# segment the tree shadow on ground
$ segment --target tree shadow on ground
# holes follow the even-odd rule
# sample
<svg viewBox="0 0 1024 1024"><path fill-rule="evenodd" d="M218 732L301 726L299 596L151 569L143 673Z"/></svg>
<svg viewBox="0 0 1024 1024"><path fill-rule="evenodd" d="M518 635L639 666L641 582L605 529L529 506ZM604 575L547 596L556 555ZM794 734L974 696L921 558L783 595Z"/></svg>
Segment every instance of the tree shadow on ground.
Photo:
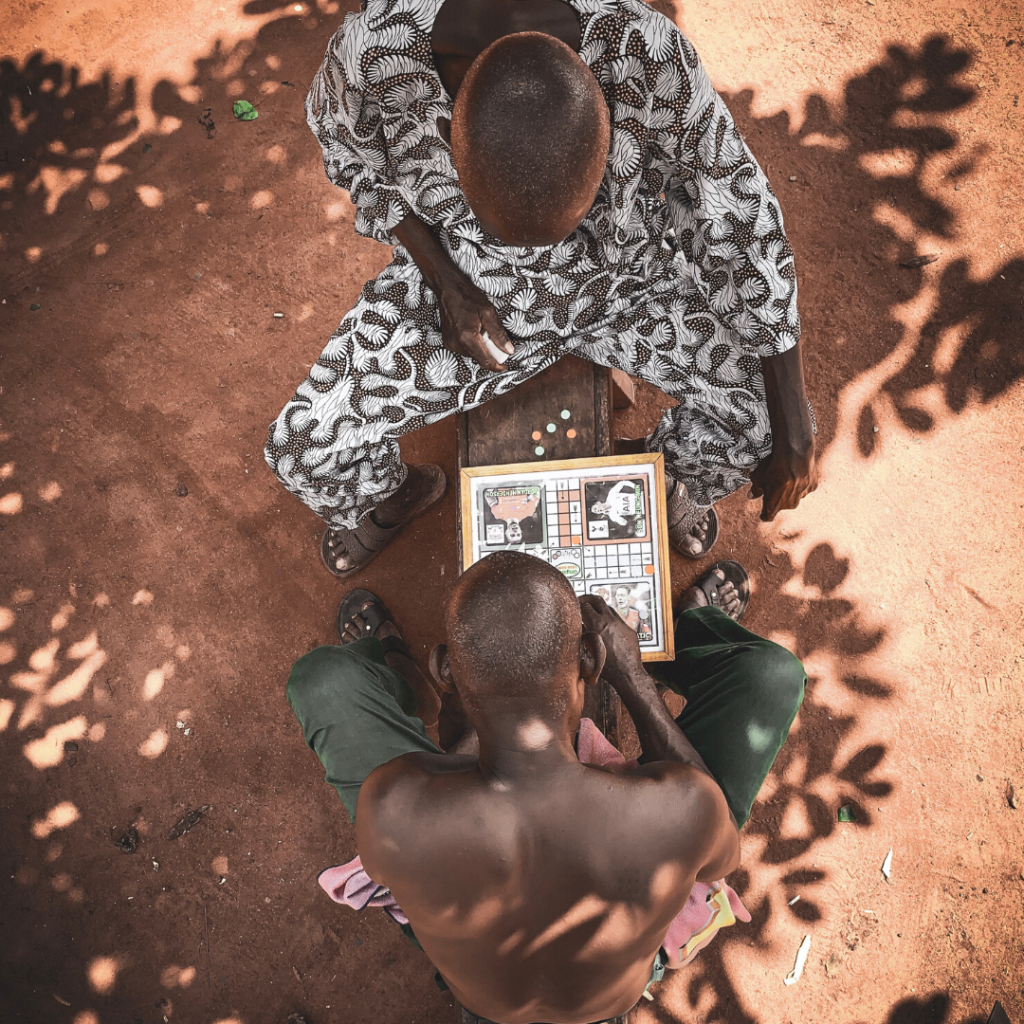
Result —
<svg viewBox="0 0 1024 1024"><path fill-rule="evenodd" d="M947 413L958 414L971 403L992 403L1024 375L1019 344L1024 261L1010 260L986 279L976 279L967 260L916 268L900 267L916 254L909 237L917 232L952 241L959 230L954 212L923 180L939 160L950 188L985 157L981 149L965 152L941 118L970 104L973 92L958 82L971 56L936 36L913 48L891 46L883 59L847 83L845 113L838 115L817 95L806 100L804 123L795 133L785 115L756 118L749 92L726 98L751 146L765 165L804 160L820 188L814 192L799 184L781 197L794 230L794 249L815 254L798 260L810 322L817 328L808 344L823 450L836 439L834 396L849 379L883 366L905 336L893 310L934 287L937 299L907 358L884 375L860 410L862 455L871 454L879 399L890 399L905 425L918 432L935 428L935 417L918 402L921 391L938 386ZM318 56L328 37L323 27L313 31L303 18L283 17L231 50L217 49L199 61L187 90L167 81L156 87L151 102L162 132L139 136L135 83L81 80L79 71L36 53L22 61L0 61L0 207L5 212L5 249L25 261L6 285L26 305L32 297L27 275L62 253L90 250L99 225L109 235L130 218L188 193L189 177L165 153L187 133L215 155L218 134L238 129L229 112L240 82L260 90L261 102L299 105L306 82L283 81L274 73L279 53L305 47ZM886 634L837 593L850 568L847 560L821 543L800 567L775 551L779 580L798 579L817 596L801 599L780 594L761 625L792 633L798 657L827 653L844 666L838 677L856 702L853 713L834 715L811 679L800 720L777 763L773 795L758 805L747 830L761 844L760 868L808 894L784 912L809 923L824 913L814 892L829 876L806 859L837 828L836 805L841 800L857 807L859 829L872 824L870 805L891 793L883 743L869 742L848 757L837 753L852 741L861 710L891 696L892 684L858 670L858 660L878 648ZM763 945L773 905L767 898L752 907L752 925L723 934L682 978L692 1005L708 990L715 999L704 1020L739 1024L763 1019L743 1004L738 983L724 963L730 943ZM63 953L60 936L47 936L24 969L31 982L44 984ZM894 1009L888 1024L944 1021L947 1011L933 1000L904 1002ZM304 150L281 149L275 157L281 176L318 157L312 143ZM8 735L1 765L14 780L25 768ZM855 288L878 300L836 304L834 294ZM245 9L256 16L286 9L282 3L256 0ZM12 859L34 857L27 822ZM806 826L792 835L781 824L794 807ZM130 937L154 963L160 960L147 935ZM123 1007L150 991L141 980L124 996ZM899 174L885 170L892 151L901 153ZM734 879L741 894L751 889L748 871ZM392 992L395 1020L408 1008ZM80 999L90 998L84 977L77 981ZM18 915L36 914L26 897ZM252 1012L267 1011L266 1002L251 1000ZM121 553L126 563L134 556L129 543ZM28 729L18 742L43 736ZM828 355L842 341L841 360ZM26 672L22 657L9 670Z"/></svg>
<svg viewBox="0 0 1024 1024"><path fill-rule="evenodd" d="M972 60L971 53L936 35L916 48L891 44L883 60L846 82L842 112L837 114L824 98L814 94L805 99L803 123L794 132L786 113L761 119L752 114L753 95L747 91L726 99L749 143L768 165L798 167L798 182L791 186L778 172L771 175L790 222L803 289L806 344L816 369L811 383L820 398L835 395L847 381L871 369L886 369L860 410L860 454L870 456L877 441L871 428L880 417L878 397L887 396L905 427L919 434L935 428L935 415L920 406L924 390L937 387L945 413L961 413L969 403L990 404L1024 375L1024 352L1018 342L1024 325L1020 296L1024 285L1024 261L1015 257L986 278L976 277L964 256L948 262L941 249L960 240L964 231L951 202L954 192L986 158L984 144L966 150L949 124L949 116L972 105L977 91L961 81ZM935 294L932 311L916 337L896 316L897 308L912 302L927 291ZM823 447L833 439L836 425L833 401L820 401L819 422ZM910 350L893 367L886 366L897 346L910 343ZM937 262L914 267L916 257L938 255ZM842 374L829 373L825 360L836 358Z"/></svg>
<svg viewBox="0 0 1024 1024"><path fill-rule="evenodd" d="M859 453L866 458L877 449L877 425L890 407L909 430L921 435L970 406L995 402L1024 376L1022 347L1024 260L1012 258L987 277L976 277L967 258L943 259L940 244L959 245L965 228L946 196L986 158L984 146L965 151L948 117L969 107L976 93L961 81L973 58L944 37L932 36L916 47L889 45L884 58L847 82L839 114L818 94L805 99L803 123L795 131L786 113L757 118L751 91L725 97L745 138L773 181L786 214L801 279L808 385L816 407L821 455L838 439L837 396L849 382L870 377L855 415ZM872 741L849 753L864 711L893 696L895 683L864 670L861 662L885 641L886 631L838 593L851 565L829 543L820 543L799 566L783 551L747 537L753 558L770 566L771 600L751 628L788 634L798 657L829 657L834 675L852 699L839 711L821 697L813 673L798 720L773 769L767 799L759 800L745 829L749 853L760 849L758 875L773 894L748 905L753 919L748 927L725 930L697 959L684 977L667 979L708 1022L755 1024L772 1016L744 1002L742 981L728 965L730 945L768 948L768 923L780 914L808 924L822 920L829 869L814 862L816 848L838 829L871 827L874 807L891 795L895 783L886 767L887 745ZM939 995L927 1000L906 1000L893 1009L887 1024L945 1022L950 999ZM898 308L923 298L931 303L919 332L906 328ZM918 236L929 238L924 253L940 252L939 261L915 267ZM850 922L850 950L870 938L871 929ZM665 1007L643 1008L641 1018L678 1023ZM741 895L752 892L747 869L730 880ZM836 811L843 804L853 807L855 824L839 824ZM797 183L788 183L779 166L797 170ZM821 970L819 948L805 970Z"/></svg>

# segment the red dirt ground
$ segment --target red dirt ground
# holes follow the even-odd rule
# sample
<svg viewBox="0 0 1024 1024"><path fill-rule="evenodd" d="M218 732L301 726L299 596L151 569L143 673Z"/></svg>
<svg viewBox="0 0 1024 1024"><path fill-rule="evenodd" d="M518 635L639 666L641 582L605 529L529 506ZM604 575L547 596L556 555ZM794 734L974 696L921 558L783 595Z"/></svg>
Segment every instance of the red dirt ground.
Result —
<svg viewBox="0 0 1024 1024"><path fill-rule="evenodd" d="M424 958L376 911L359 916L331 904L313 882L318 869L352 856L354 836L283 698L289 664L314 644L330 641L340 588L317 564L318 521L278 486L260 456L267 427L387 250L354 235L348 198L328 185L300 101L342 11L335 2L155 0L144 9L123 0L10 0L0 39L0 247L0 532L0 721L3 1020L76 1024L278 1022L297 1010L314 1022L447 1022L455 1016ZM1024 238L1020 216L1024 20L1015 3L771 0L684 0L679 16L780 194L799 267L809 387L821 429L823 485L800 509L764 526L742 493L724 503L725 550L749 565L757 588L750 626L793 647L812 677L803 711L747 828L743 866L733 879L754 915L660 985L636 1022L979 1024L999 998L1016 1024L1024 1021L1024 808L1010 808L1008 785L1024 795L1021 563ZM419 653L440 636L440 602L455 573L454 488L439 511L414 524L357 582L383 594ZM407 439L404 455L454 468L454 425L448 421ZM662 398L648 389L618 429L636 435L654 423ZM804 934L813 942L802 981L782 986ZM166 833L185 811L208 804L203 821L173 842ZM229 105L238 96L260 101L257 122L234 123ZM134 825L139 849L124 854L113 843ZM898 264L924 252L940 258L921 270ZM841 803L857 807L856 824L835 823ZM217 127L212 139L196 120L208 107ZM677 591L695 568L675 561ZM892 880L879 871L892 847Z"/></svg>

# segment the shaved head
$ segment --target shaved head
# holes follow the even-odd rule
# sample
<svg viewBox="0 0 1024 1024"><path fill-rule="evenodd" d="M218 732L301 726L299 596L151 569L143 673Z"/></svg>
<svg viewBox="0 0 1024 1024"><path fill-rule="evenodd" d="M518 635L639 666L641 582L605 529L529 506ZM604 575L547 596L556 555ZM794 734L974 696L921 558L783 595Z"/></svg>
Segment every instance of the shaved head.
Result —
<svg viewBox="0 0 1024 1024"><path fill-rule="evenodd" d="M559 571L535 556L517 552L497 552L476 563L459 578L446 610L447 650L451 671L463 700L471 714L484 706L498 706L509 712L532 712L549 718L564 715L571 693L571 685L580 677L582 622L578 601L571 585Z"/></svg>
<svg viewBox="0 0 1024 1024"><path fill-rule="evenodd" d="M594 75L573 50L559 39L540 32L521 32L499 38L476 58L459 87L452 117L453 158L465 196L478 219L489 232L508 244L528 246L555 244L571 234L592 205L606 167L610 141L610 119L607 105Z"/></svg>

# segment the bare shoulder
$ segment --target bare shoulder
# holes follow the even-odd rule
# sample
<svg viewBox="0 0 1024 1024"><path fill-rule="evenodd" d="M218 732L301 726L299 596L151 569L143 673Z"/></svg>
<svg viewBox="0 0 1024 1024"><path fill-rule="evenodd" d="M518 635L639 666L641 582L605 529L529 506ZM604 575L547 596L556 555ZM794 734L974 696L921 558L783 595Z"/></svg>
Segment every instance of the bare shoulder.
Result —
<svg viewBox="0 0 1024 1024"><path fill-rule="evenodd" d="M397 757L374 769L364 783L360 791L357 813L362 814L365 807L369 814L378 816L405 812L409 802L418 801L424 789L440 776L465 772L476 767L477 762L475 757L414 751Z"/></svg>
<svg viewBox="0 0 1024 1024"><path fill-rule="evenodd" d="M724 832L735 831L724 794L715 780L695 766L678 762L662 761L644 764L632 774L638 781L642 779L655 784L657 814L651 826L652 831L663 835L672 842L678 842L698 853Z"/></svg>
<svg viewBox="0 0 1024 1024"><path fill-rule="evenodd" d="M356 810L357 843L364 865L375 862L380 868L377 874L370 873L375 880L383 882L388 850L402 845L403 836L417 833L421 813L431 813L434 801L426 798L430 789L441 776L473 770L477 763L475 757L435 754L417 751L402 755L374 769L360 788Z"/></svg>

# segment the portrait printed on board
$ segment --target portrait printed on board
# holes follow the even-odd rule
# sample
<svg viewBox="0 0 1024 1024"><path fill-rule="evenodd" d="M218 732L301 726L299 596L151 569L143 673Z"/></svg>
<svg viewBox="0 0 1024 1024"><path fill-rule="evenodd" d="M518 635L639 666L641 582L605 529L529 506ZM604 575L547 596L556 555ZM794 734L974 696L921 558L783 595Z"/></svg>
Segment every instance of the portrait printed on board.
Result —
<svg viewBox="0 0 1024 1024"><path fill-rule="evenodd" d="M534 484L513 484L483 488L482 493L483 532L482 546L488 548L540 545L544 544L544 509L542 487Z"/></svg>
<svg viewBox="0 0 1024 1024"><path fill-rule="evenodd" d="M623 581L591 585L590 592L603 598L608 605L636 632L639 641L650 641L654 639L653 618L653 598L651 585L647 582Z"/></svg>
<svg viewBox="0 0 1024 1024"><path fill-rule="evenodd" d="M647 482L645 478L608 479L584 481L584 513L587 541L593 543L634 541L648 538L650 529Z"/></svg>

